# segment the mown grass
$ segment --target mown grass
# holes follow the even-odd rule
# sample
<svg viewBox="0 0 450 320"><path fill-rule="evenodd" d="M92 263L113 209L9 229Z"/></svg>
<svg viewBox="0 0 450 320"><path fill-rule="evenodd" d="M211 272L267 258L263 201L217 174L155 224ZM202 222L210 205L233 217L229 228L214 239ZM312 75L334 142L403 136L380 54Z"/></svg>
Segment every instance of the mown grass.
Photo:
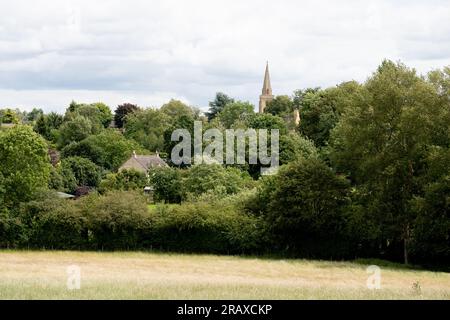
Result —
<svg viewBox="0 0 450 320"><path fill-rule="evenodd" d="M361 263L316 261L310 260L282 260L226 256L131 252L110 252L106 253L59 251L5 251L0 251L0 299L450 299L450 274L446 273L381 266L381 290L370 290L365 286L368 275L366 271L367 265ZM79 265L81 272L81 290L67 290L67 269L68 265Z"/></svg>

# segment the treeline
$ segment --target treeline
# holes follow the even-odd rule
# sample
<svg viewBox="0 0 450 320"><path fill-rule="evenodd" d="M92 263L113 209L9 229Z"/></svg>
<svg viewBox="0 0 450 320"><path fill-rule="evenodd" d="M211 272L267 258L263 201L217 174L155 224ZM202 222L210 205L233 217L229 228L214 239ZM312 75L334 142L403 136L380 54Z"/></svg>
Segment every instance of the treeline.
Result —
<svg viewBox="0 0 450 320"><path fill-rule="evenodd" d="M312 88L295 91L292 96L279 96L269 103L264 114L255 114L253 104L237 101L222 93L217 94L206 115L174 99L160 108L142 108L129 104L120 105L113 114L105 104L71 104L64 115L39 113L31 123L33 127L20 125L0 131L0 246L99 249L157 249L195 252L275 254L309 258L346 259L369 257L432 265L450 265L450 67L421 76L403 64L384 61L364 83L347 82L328 89ZM147 175L132 171L116 171L134 150L143 154L159 151L163 156L169 154L175 143L169 140L173 130L183 128L192 132L195 120L203 121L203 129L216 128L223 130L230 128L280 129L280 170L276 175L260 177L259 164L226 166L217 165L173 166L152 170ZM143 186L153 186L157 205L149 209L141 195ZM64 191L79 195L91 193L74 201L60 200L46 190ZM294 109L300 110L300 125L296 125L293 116ZM10 109L6 119L15 119Z"/></svg>

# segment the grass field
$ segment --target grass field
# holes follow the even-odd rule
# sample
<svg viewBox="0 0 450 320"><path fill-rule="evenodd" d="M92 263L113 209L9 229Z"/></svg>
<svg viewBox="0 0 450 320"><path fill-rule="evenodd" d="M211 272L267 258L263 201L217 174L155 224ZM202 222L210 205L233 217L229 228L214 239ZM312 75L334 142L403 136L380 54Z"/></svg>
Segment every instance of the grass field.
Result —
<svg viewBox="0 0 450 320"><path fill-rule="evenodd" d="M450 299L450 273L413 270L401 268L395 266L381 267L381 290L370 290L365 286L368 275L366 271L367 265L360 263L314 261L306 260L283 260L207 255L194 255L128 252L97 253L91 252L48 251L0 251L0 299ZM77 290L67 290L67 269L68 265L78 265L81 271L81 288Z"/></svg>

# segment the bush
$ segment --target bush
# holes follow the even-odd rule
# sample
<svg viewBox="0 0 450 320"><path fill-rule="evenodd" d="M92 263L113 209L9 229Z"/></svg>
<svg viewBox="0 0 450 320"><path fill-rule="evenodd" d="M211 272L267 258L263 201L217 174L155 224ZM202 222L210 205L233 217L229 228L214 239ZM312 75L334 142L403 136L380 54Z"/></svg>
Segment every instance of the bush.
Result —
<svg viewBox="0 0 450 320"><path fill-rule="evenodd" d="M167 167L169 168L157 168L149 172L150 182L154 189L154 199L160 201L164 201L170 203L180 203L183 197L182 192L182 171L178 169Z"/></svg>
<svg viewBox="0 0 450 320"><path fill-rule="evenodd" d="M346 240L346 234L342 231L346 228L344 211L350 203L349 192L350 192L349 183L343 178L335 175L330 168L317 159L302 159L281 168L278 175L265 180L257 198L261 202L256 205L255 198L250 206L267 221L276 239L276 248L284 249L296 255L307 257L333 258L342 257L351 253Z"/></svg>
<svg viewBox="0 0 450 320"><path fill-rule="evenodd" d="M102 169L95 164L91 161L87 159L79 157L68 157L70 158L63 159L61 165L63 174L69 181L73 179L70 175L70 171L72 172L75 178L77 186L83 186L96 187L100 184Z"/></svg>
<svg viewBox="0 0 450 320"><path fill-rule="evenodd" d="M26 232L26 238L25 243L28 247L60 249L80 249L87 246L87 240L86 218L73 201L63 199L59 199L55 193L51 192L40 195L40 197L23 205L20 210L21 214L21 219L25 226Z"/></svg>
<svg viewBox="0 0 450 320"><path fill-rule="evenodd" d="M148 183L148 179L145 173L132 169L127 170L123 170L116 174L112 173L107 175L105 179L101 181L99 188L99 192L104 193L108 191L117 190L131 191L132 190L138 190L142 191Z"/></svg>
<svg viewBox="0 0 450 320"><path fill-rule="evenodd" d="M78 156L86 158L98 165L109 170L117 170L130 156L134 150L140 153L145 152L135 142L128 140L121 134L113 130L104 130L99 134L90 136L79 142L73 142L62 149L62 156L65 157Z"/></svg>
<svg viewBox="0 0 450 320"><path fill-rule="evenodd" d="M0 248L8 248L17 246L20 242L21 238L23 235L23 227L20 220L12 215L12 213L5 208L0 208Z"/></svg>
<svg viewBox="0 0 450 320"><path fill-rule="evenodd" d="M218 164L202 164L200 165L195 165L188 171L186 180L183 183L185 192L193 197L199 196L207 192L223 193L228 195L237 193L246 188L252 187L254 183L251 177L245 172L233 167L228 167L226 168Z"/></svg>
<svg viewBox="0 0 450 320"><path fill-rule="evenodd" d="M199 202L195 203L186 203L182 205L160 206L151 215L152 227L151 237L148 239L153 247L174 251L189 252L230 253L248 253L258 251L262 246L264 228L262 220L252 216L238 212L237 208L232 204L223 202L211 203Z"/></svg>
<svg viewBox="0 0 450 320"><path fill-rule="evenodd" d="M131 249L142 248L142 235L149 227L149 213L144 196L139 193L127 191L114 191L103 196L93 195L82 199L83 209L88 217L89 221L89 229L92 234L90 240L96 249Z"/></svg>

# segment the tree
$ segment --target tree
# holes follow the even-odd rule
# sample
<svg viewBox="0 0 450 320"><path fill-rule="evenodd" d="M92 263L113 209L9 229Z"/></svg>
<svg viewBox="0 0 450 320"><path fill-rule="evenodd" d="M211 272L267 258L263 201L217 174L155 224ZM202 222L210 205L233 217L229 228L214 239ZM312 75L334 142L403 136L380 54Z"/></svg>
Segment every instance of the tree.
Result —
<svg viewBox="0 0 450 320"><path fill-rule="evenodd" d="M295 91L294 103L298 106L301 120L299 130L303 135L313 140L316 146L321 147L328 145L330 133L339 120L340 115L345 107L349 103L349 99L355 95L360 87L359 83L353 82L346 82L336 87L323 90L317 88L313 89L299 90Z"/></svg>
<svg viewBox="0 0 450 320"><path fill-rule="evenodd" d="M100 184L102 169L95 164L91 161L87 159L79 157L69 157L62 160L61 165L64 170L70 175L69 170L73 173L76 181L76 185L79 186L97 187ZM69 190L73 192L75 190Z"/></svg>
<svg viewBox="0 0 450 320"><path fill-rule="evenodd" d="M294 105L292 100L291 100L289 96L285 95L279 95L281 96L276 96L273 100L268 102L266 107L263 112L269 113L274 115L283 116L292 113Z"/></svg>
<svg viewBox="0 0 450 320"><path fill-rule="evenodd" d="M47 146L44 140L37 134L33 131L31 127L18 125L4 132L0 132L0 178L0 194L0 198L4 199L6 205L10 207L31 199L37 190L46 188L48 182L50 171L50 164L47 152Z"/></svg>
<svg viewBox="0 0 450 320"><path fill-rule="evenodd" d="M32 111L28 112L26 115L26 120L30 122L32 122L36 121L39 117L43 115L44 113L42 109L34 108L33 107Z"/></svg>
<svg viewBox="0 0 450 320"><path fill-rule="evenodd" d="M77 142L82 140L86 138L90 135L94 133L92 122L90 120L83 116L78 115L70 121L64 122L61 126L59 130L60 135L59 138L59 146L62 147L72 142Z"/></svg>
<svg viewBox="0 0 450 320"><path fill-rule="evenodd" d="M249 175L236 168L230 167L226 168L218 164L202 164L191 167L183 184L186 192L194 196L199 196L207 192L210 192L222 194L234 194L245 188L247 186L251 185L251 179Z"/></svg>
<svg viewBox="0 0 450 320"><path fill-rule="evenodd" d="M114 118L115 124L118 128L122 128L124 126L125 118L128 115L139 110L138 106L130 103L125 103L123 104L118 106L115 111Z"/></svg>
<svg viewBox="0 0 450 320"><path fill-rule="evenodd" d="M280 168L279 172L276 176L270 177L260 197L263 217L271 227L278 242L298 254L321 257L344 256L348 253L346 245L342 248L337 245L346 237L341 231L345 222L344 215L344 209L349 203L350 183L345 179L337 175L319 159L300 159Z"/></svg>
<svg viewBox="0 0 450 320"><path fill-rule="evenodd" d="M236 101L238 102L233 102L229 103L217 114L217 118L222 125L226 128L232 128L235 123L236 125L238 121L243 123L252 115L254 114L254 106L248 102Z"/></svg>
<svg viewBox="0 0 450 320"><path fill-rule="evenodd" d="M53 112L45 116L44 114L39 115L34 126L34 131L40 134L46 139L50 141L57 141L57 131L63 122L63 116Z"/></svg>
<svg viewBox="0 0 450 320"><path fill-rule="evenodd" d="M248 126L249 128L258 129L277 129L280 131L280 135L285 134L287 131L286 123L279 116L275 116L271 114L263 113L258 113L251 116L249 117L248 122Z"/></svg>
<svg viewBox="0 0 450 320"><path fill-rule="evenodd" d="M217 92L214 101L209 102L209 112L206 114L208 118L208 120L211 120L216 117L217 114L222 111L227 104L235 102L233 101L235 100L224 93L220 92Z"/></svg>
<svg viewBox="0 0 450 320"><path fill-rule="evenodd" d="M291 132L287 134L280 137L280 141L279 145L280 151L280 155L279 157L281 165L286 164L292 162L301 158L318 158L318 152L314 144L311 140L305 138L296 133Z"/></svg>
<svg viewBox="0 0 450 320"><path fill-rule="evenodd" d="M122 170L116 174L112 173L107 175L105 179L101 181L99 189L102 193L113 190L126 190L124 191L137 190L142 191L148 183L148 179L145 173L132 169L127 170Z"/></svg>
<svg viewBox="0 0 450 320"><path fill-rule="evenodd" d="M169 102L161 106L160 111L172 118L174 119L182 116L195 118L194 117L194 113L193 109L182 102L178 100L172 99Z"/></svg>
<svg viewBox="0 0 450 320"><path fill-rule="evenodd" d="M159 110L148 108L150 109L140 110L132 113L127 116L127 120L125 124L125 136L130 139L133 139L146 149L152 151L162 150L164 147L164 130L169 127L171 118Z"/></svg>
<svg viewBox="0 0 450 320"><path fill-rule="evenodd" d="M0 110L0 123L12 123L16 124L19 123L19 117L17 113L11 109L7 109L5 110Z"/></svg>
<svg viewBox="0 0 450 320"><path fill-rule="evenodd" d="M168 168L156 168L149 171L150 182L154 189L154 199L160 201L164 201L168 203L180 203L182 199L183 195L182 187L182 177L181 172L179 169L167 167Z"/></svg>
<svg viewBox="0 0 450 320"><path fill-rule="evenodd" d="M332 132L332 146L331 159L339 171L347 173L360 189L365 191L365 200L367 209L378 224L382 234L380 244L389 243L388 252L401 243L403 247L403 261L409 263L409 246L414 232L413 225L415 214L410 205L411 200L421 192L421 186L418 179L423 171L423 159L429 146L438 143L445 143L448 147L449 140L444 141L438 133L448 131L448 123L441 122L441 117L448 118L450 107L442 103L435 89L422 78L416 75L415 71L408 68L404 64L384 61L378 69L358 91L342 114L341 119Z"/></svg>
<svg viewBox="0 0 450 320"><path fill-rule="evenodd" d="M105 104L101 102L96 102L98 103L92 103L91 106L96 107L99 111L99 118L104 128L107 128L110 124L113 118L113 116L110 108Z"/></svg>
<svg viewBox="0 0 450 320"><path fill-rule="evenodd" d="M94 163L108 170L116 170L129 158L133 151L141 153L146 152L135 142L127 139L120 133L111 129L107 129L96 135L92 135L79 142L73 142L66 146L62 150L62 157L78 156L90 159Z"/></svg>

